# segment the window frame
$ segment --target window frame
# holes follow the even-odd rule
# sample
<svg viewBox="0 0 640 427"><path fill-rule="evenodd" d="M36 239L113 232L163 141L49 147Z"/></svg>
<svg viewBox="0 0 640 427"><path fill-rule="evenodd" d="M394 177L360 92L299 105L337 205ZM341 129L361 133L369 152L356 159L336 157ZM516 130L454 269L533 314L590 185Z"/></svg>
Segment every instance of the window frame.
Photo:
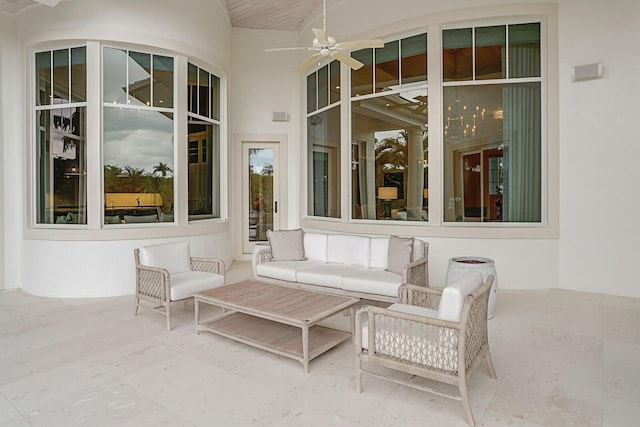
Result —
<svg viewBox="0 0 640 427"><path fill-rule="evenodd" d="M311 72L303 76L304 86L303 97L304 113L304 142L303 156L305 166L300 169L304 174L303 182L306 184L301 192L301 202L303 205L303 216L316 219L323 221L340 221L343 214L344 199L342 167L344 160L343 138L342 134L344 126L344 84L345 68L338 60L330 60L321 64ZM312 214L312 204L310 186L310 174L312 173L310 166L314 161L310 157L308 127L307 123L311 117L321 115L330 111L335 108L338 108L338 115L340 118L340 143L338 147L337 154L339 158L337 162L338 183L337 196L331 199L338 205L339 216L320 216ZM327 97L326 95L327 105L320 106L320 96L318 92L320 87L319 71L326 67L327 77ZM336 66L339 72L340 80L339 100L332 102L331 90L332 76L332 65ZM315 109L309 109L307 96L308 92L308 80L311 75L315 75L315 91L314 95L315 99Z"/></svg>
<svg viewBox="0 0 640 427"><path fill-rule="evenodd" d="M214 118L214 101L210 95L208 108L209 116L201 115L199 111L200 106L198 90L198 99L194 102L198 109L198 113L190 112L190 105L187 105L186 112L187 144L187 174L186 178L187 190L187 205L189 202L189 169L191 165L191 152L188 129L190 119L202 121L217 128L218 148L217 156L219 161L217 165L213 163L212 168L217 170L217 180L212 180L212 215L206 217L198 218L193 215L188 213L188 206L187 208L188 222L194 221L199 222L209 220L219 220L223 217L222 182L222 173L223 169L222 165L223 153L222 132L223 128L222 123L222 102L223 78L201 65L196 61L192 61L187 59L187 91L189 91L189 66L195 66L199 83L200 71L203 70L209 74L209 94L211 95L212 88L211 84L214 77L218 79L218 88L217 111L218 119ZM198 161L202 151L210 152L212 147L206 146L201 150L200 140L198 143ZM216 203L213 200L217 196L217 206L218 216L214 215Z"/></svg>
<svg viewBox="0 0 640 427"><path fill-rule="evenodd" d="M169 54L161 50L157 51L151 47L139 48L137 46L117 45L102 43L100 47L101 53L101 65L100 69L102 90L101 95L101 117L100 128L101 134L100 145L101 149L102 181L102 228L163 227L175 223L175 219L169 222L160 222L160 212L156 222L138 222L114 224L105 221L107 204L104 177L105 163L104 159L105 127L105 109L114 109L160 113L170 113L172 117L172 143L173 171L177 170L178 156L178 113L179 109L176 102L178 71L177 53ZM150 55L150 63L152 73L149 81L153 82L154 56L164 56L173 58L173 107L155 107L154 84L150 86L150 105L140 105L130 102L131 95L130 90L131 81L130 80L129 65L131 58L131 52ZM124 105L104 99L104 55L105 49L125 50L126 56L125 74L126 78L126 97ZM178 178L174 172L172 185L174 206L178 204Z"/></svg>
<svg viewBox="0 0 640 427"><path fill-rule="evenodd" d="M518 6L508 10L498 7L487 7L430 16L424 26L408 28L403 32L399 23L380 28L377 33L369 33L369 38L384 38L385 33L407 37L422 32L428 33L428 39L429 117L429 223L397 221L391 224L380 221L354 221L351 217L351 193L346 199L343 193L343 209L341 218L333 222L322 221L317 218L305 216L301 217L301 226L340 232L354 232L378 234L405 234L428 237L482 239L534 239L557 238L559 234L559 139L558 76L558 10L554 5L532 4ZM442 131L442 29L474 26L509 25L540 22L541 113L541 223L444 223L443 218L443 182L441 178L443 172ZM351 130L350 107L348 112L343 111L343 153L349 153L348 161L342 160L342 170L350 177ZM343 93L351 94L350 77L342 81ZM343 189L350 192L351 182L349 177L349 183L343 183ZM303 170L301 178L306 179L307 172Z"/></svg>
<svg viewBox="0 0 640 427"><path fill-rule="evenodd" d="M541 222L469 222L445 221L447 205L445 207L444 186L445 160L442 154L439 159L439 172L442 183L439 196L442 209L439 225L443 227L463 228L488 228L492 229L503 228L512 229L539 228L547 228L549 224L549 165L548 161L549 155L548 127L547 120L548 115L547 82L548 77L546 20L541 16L497 18L486 20L479 20L472 22L463 22L441 25L439 33L440 49L439 53L441 62L444 46L442 34L447 30L464 29L468 28L472 30L472 76L470 80L450 81L445 81L442 67L439 81L441 97L439 111L441 115L439 124L441 128L438 142L440 150L444 150L444 130L443 121L444 99L442 95L445 87L459 87L518 84L523 83L540 83L540 98L541 106L540 129L541 138L540 143L540 198ZM509 63L508 56L509 46L508 27L512 25L528 24L539 23L540 27L540 77L522 77L510 78L509 73ZM475 29L504 25L506 34L505 53L507 57L505 64L505 77L501 79L476 79L475 45Z"/></svg>
<svg viewBox="0 0 640 427"><path fill-rule="evenodd" d="M85 112L85 135L84 166L88 173L88 162L87 155L88 139L87 112L89 103L88 99L87 68L88 62L87 55L88 47L86 42L77 42L75 43L51 43L35 46L28 51L30 76L28 96L30 109L29 131L30 139L30 159L31 171L29 175L31 184L29 186L30 216L29 223L32 228L51 228L82 229L87 227L89 210L87 178L85 176L84 213L85 221L81 223L67 223L61 224L54 222L39 222L39 192L40 170L38 162L39 133L35 129L39 128L38 115L43 111L53 111L68 108L84 108ZM62 104L51 103L44 105L38 105L37 99L37 61L36 57L38 53L48 52L52 55L50 59L51 67L51 86L53 86L54 60L54 52L59 50L67 50L69 54L69 69L68 84L69 102ZM72 102L72 84L71 62L73 49L85 47L85 100L80 102ZM55 100L52 90L50 96Z"/></svg>
<svg viewBox="0 0 640 427"><path fill-rule="evenodd" d="M226 160L228 155L226 95L228 80L222 67L194 58L175 49L111 40L87 40L80 37L75 41L63 40L35 39L25 47L23 54L24 68L29 70L29 78L24 87L24 98L29 106L27 121L27 133L29 140L26 151L27 165L27 194L25 200L25 207L28 214L25 218L25 238L34 239L85 241L99 241L159 238L170 236L192 236L222 232L229 229L228 214L228 180L224 176L227 172ZM102 53L104 46L174 57L174 131L173 152L175 168L174 195L176 219L172 222L145 224L132 224L113 227L104 224L104 185L102 153L103 116L102 111ZM36 97L36 76L35 53L48 50L69 49L86 45L87 89L86 107L87 111L87 224L37 224L37 172ZM187 112L186 94L187 62L202 63L219 78L219 106L220 164L215 166L220 168L220 218L189 222L186 207L188 157L187 153L186 114L182 117L179 112Z"/></svg>

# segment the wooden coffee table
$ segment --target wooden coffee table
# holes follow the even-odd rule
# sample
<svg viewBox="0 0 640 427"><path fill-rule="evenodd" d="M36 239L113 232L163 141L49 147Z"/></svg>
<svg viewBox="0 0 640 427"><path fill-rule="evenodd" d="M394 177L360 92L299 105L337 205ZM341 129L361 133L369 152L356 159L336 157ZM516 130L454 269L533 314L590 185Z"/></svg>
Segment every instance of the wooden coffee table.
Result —
<svg viewBox="0 0 640 427"><path fill-rule="evenodd" d="M317 325L321 321L350 308L351 326L353 332L353 307L359 300L355 298L337 296L282 286L251 280L241 282L194 294L196 332L207 331L271 352L299 361L307 374L309 361L351 337L351 333ZM229 311L215 318L204 321L200 320L200 302L217 306Z"/></svg>

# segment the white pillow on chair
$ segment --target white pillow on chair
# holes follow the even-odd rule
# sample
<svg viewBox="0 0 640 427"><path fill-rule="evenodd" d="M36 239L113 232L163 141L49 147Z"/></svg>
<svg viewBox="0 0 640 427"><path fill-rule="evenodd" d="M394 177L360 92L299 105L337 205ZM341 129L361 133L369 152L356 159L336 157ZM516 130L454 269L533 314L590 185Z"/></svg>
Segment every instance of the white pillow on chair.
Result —
<svg viewBox="0 0 640 427"><path fill-rule="evenodd" d="M482 286L483 282L483 275L478 271L470 271L465 274L457 281L446 286L443 290L440 301L438 311L438 318L458 322L460 321L462 310L466 297Z"/></svg>
<svg viewBox="0 0 640 427"><path fill-rule="evenodd" d="M140 262L143 265L167 269L170 274L176 274L191 271L189 242L176 242L174 243L168 243L143 247L139 248Z"/></svg>

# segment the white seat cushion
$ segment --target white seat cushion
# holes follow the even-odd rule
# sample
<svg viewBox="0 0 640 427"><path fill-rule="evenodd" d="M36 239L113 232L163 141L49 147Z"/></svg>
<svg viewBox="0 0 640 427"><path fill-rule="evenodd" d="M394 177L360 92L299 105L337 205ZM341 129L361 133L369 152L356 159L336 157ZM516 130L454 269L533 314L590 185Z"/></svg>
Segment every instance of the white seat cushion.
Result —
<svg viewBox="0 0 640 427"><path fill-rule="evenodd" d="M292 282L296 282L297 278L297 272L309 268L325 264L319 261L307 260L305 261L276 261L263 263L256 265L256 274L260 277L264 277Z"/></svg>
<svg viewBox="0 0 640 427"><path fill-rule="evenodd" d="M482 274L478 271L469 271L458 280L446 286L443 290L438 309L438 318L458 322L460 321L462 310L466 297L482 286L483 282Z"/></svg>
<svg viewBox="0 0 640 427"><path fill-rule="evenodd" d="M427 308L408 304L395 303L388 307L389 311L390 310L412 315L422 316L424 317L437 318L438 314L437 310Z"/></svg>
<svg viewBox="0 0 640 427"><path fill-rule="evenodd" d="M364 267L369 267L370 237L351 235L328 235L327 254L327 262L332 263L340 263L350 265L356 265Z"/></svg>
<svg viewBox="0 0 640 427"><path fill-rule="evenodd" d="M392 297L397 296L398 289L402 281L402 276L391 272L380 269L360 269L352 274L346 275L342 281L342 288L347 291L367 293Z"/></svg>
<svg viewBox="0 0 640 427"><path fill-rule="evenodd" d="M322 262L327 262L327 234L317 233L312 233L304 232L304 247L305 257L309 260L321 261Z"/></svg>
<svg viewBox="0 0 640 427"><path fill-rule="evenodd" d="M183 272L185 273L172 274L170 277L170 301L176 301L191 297L194 292L199 292L218 287L224 285L224 276L213 273L195 271Z"/></svg>
<svg viewBox="0 0 640 427"><path fill-rule="evenodd" d="M324 286L338 289L342 289L342 281L344 276L360 274L364 269L362 267L328 263L327 264L319 265L315 267L311 267L297 272L296 276L298 283L308 284L320 286Z"/></svg>
<svg viewBox="0 0 640 427"><path fill-rule="evenodd" d="M139 253L140 263L143 265L167 269L170 275L191 271L189 242L176 242L149 246L139 248Z"/></svg>

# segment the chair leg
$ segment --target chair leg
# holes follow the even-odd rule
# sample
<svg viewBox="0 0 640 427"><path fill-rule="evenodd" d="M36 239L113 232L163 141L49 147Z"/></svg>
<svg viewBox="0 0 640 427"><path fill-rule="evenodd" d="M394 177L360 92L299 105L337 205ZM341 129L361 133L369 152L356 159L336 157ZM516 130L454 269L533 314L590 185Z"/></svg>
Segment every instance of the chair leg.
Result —
<svg viewBox="0 0 640 427"><path fill-rule="evenodd" d="M471 427L475 427L475 421L472 412L469 400L467 387L466 380L464 380L459 384L459 388L462 402L468 422Z"/></svg>
<svg viewBox="0 0 640 427"><path fill-rule="evenodd" d="M171 303L167 301L166 308L167 326L167 330L171 330Z"/></svg>
<svg viewBox="0 0 640 427"><path fill-rule="evenodd" d="M136 298L135 305L135 309L134 316L136 316L138 315L138 311L140 303L140 299L138 298Z"/></svg>
<svg viewBox="0 0 640 427"><path fill-rule="evenodd" d="M356 389L357 393L361 393L362 391L362 377L361 366L361 362L360 358L356 355Z"/></svg>
<svg viewBox="0 0 640 427"><path fill-rule="evenodd" d="M497 377L492 360L490 353L490 351L487 347L487 351L485 355L485 358L490 375L493 379L496 379Z"/></svg>

